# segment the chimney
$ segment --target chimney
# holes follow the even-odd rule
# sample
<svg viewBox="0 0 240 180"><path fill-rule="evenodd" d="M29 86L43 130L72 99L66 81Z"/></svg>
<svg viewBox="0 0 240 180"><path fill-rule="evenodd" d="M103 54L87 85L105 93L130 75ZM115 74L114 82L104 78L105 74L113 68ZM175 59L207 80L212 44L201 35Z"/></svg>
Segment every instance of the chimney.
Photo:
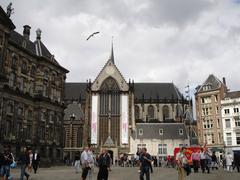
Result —
<svg viewBox="0 0 240 180"><path fill-rule="evenodd" d="M27 39L29 40L30 35L30 31L31 27L28 25L24 25L23 28L24 28L23 32L23 36Z"/></svg>
<svg viewBox="0 0 240 180"><path fill-rule="evenodd" d="M226 79L227 78L223 77L223 83L226 87Z"/></svg>

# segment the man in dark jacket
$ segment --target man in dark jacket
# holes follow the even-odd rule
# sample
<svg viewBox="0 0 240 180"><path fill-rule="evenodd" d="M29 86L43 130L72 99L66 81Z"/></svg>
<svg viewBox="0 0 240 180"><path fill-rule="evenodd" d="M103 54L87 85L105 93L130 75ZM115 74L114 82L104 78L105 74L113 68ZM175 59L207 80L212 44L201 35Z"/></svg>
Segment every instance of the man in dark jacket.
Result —
<svg viewBox="0 0 240 180"><path fill-rule="evenodd" d="M37 168L38 170L40 160L40 156L37 150L36 149L34 153L33 154L32 164L33 166L34 172L36 175L37 171Z"/></svg>
<svg viewBox="0 0 240 180"><path fill-rule="evenodd" d="M97 178L99 180L108 180L108 173L110 166L110 157L108 153L104 148L102 151L102 153L99 157L98 163L99 167L99 170Z"/></svg>
<svg viewBox="0 0 240 180"><path fill-rule="evenodd" d="M4 151L2 155L1 162L2 160L1 166L1 170L0 177L2 177L4 179L5 176L7 180L10 175L10 165L11 165L13 161L13 157L11 152L10 150L10 146L4 146Z"/></svg>
<svg viewBox="0 0 240 180"><path fill-rule="evenodd" d="M30 176L26 171L26 167L27 168L30 162L29 154L28 153L27 148L23 148L23 149L19 157L19 161L18 161L21 166L21 169L20 180L23 180L24 178L25 175L27 179L28 180Z"/></svg>

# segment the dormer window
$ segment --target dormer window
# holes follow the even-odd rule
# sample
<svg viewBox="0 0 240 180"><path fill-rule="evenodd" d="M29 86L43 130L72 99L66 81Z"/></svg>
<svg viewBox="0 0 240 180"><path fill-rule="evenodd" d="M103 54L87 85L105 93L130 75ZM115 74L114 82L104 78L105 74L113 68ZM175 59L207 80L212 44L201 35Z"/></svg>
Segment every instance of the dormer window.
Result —
<svg viewBox="0 0 240 180"><path fill-rule="evenodd" d="M179 135L183 135L183 129L179 129Z"/></svg>
<svg viewBox="0 0 240 180"><path fill-rule="evenodd" d="M159 129L159 135L163 135L163 129Z"/></svg>
<svg viewBox="0 0 240 180"><path fill-rule="evenodd" d="M138 132L139 135L143 135L143 129L139 129Z"/></svg>

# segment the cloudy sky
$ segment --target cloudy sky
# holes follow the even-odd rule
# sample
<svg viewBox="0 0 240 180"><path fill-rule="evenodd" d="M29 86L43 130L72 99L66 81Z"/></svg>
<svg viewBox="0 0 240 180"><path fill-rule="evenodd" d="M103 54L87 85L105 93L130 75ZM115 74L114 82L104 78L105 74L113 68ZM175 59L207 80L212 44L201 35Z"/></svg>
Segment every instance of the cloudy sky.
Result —
<svg viewBox="0 0 240 180"><path fill-rule="evenodd" d="M208 75L213 73L220 79L226 77L229 88L233 90L240 90L240 15L240 0L110 0L27 0L12 0L13 3L14 13L11 17L15 25L18 32L22 33L22 26L26 24L31 25L31 40L35 40L35 30L39 27L42 31L42 40L62 66L66 67L70 72L67 77L67 82L84 82L88 79L94 80L97 75L107 60L110 54L111 42L112 36L114 36L114 46L115 60L116 64L124 76L127 81L130 78L135 80L135 82L174 82L182 91L188 83L192 88L204 81ZM96 30L101 32L88 41L86 41L87 36ZM10 0L1 0L1 6L5 9Z"/></svg>

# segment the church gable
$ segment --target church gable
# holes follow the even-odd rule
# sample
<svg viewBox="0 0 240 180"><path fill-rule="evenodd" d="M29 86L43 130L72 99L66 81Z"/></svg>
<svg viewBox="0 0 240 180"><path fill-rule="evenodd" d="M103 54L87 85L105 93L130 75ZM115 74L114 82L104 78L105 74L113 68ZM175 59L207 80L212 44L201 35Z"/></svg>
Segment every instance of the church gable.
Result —
<svg viewBox="0 0 240 180"><path fill-rule="evenodd" d="M114 62L113 51L113 49L110 58L105 65L102 70L99 74L95 80L92 85L92 91L96 91L100 90L104 81L109 78L113 78L117 83L118 86L121 91L128 91L129 89L129 87L127 83L122 75L116 66Z"/></svg>

